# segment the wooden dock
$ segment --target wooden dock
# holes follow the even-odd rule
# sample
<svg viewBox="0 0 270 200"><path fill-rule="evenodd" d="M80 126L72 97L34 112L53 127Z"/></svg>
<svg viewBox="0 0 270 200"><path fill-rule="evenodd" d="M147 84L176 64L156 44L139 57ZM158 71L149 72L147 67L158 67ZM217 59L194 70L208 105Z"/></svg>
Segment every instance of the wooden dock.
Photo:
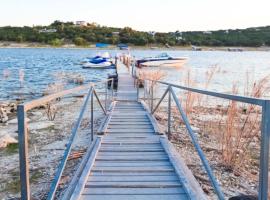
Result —
<svg viewBox="0 0 270 200"><path fill-rule="evenodd" d="M92 147L92 151L75 187L70 199L95 200L135 200L157 199L161 200L192 199L206 199L200 187L194 178L165 136L158 134L152 117L147 111L141 102L137 102L137 90L134 86L133 80L124 66L120 63L118 74L118 92L109 117L105 126L105 135L98 137Z"/></svg>

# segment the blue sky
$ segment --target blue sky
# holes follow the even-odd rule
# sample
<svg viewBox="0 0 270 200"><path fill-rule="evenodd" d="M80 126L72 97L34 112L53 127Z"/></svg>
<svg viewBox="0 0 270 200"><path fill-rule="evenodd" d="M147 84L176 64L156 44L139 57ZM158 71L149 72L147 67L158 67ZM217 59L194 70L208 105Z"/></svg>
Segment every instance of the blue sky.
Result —
<svg viewBox="0 0 270 200"><path fill-rule="evenodd" d="M90 22L97 22L98 24L117 27L123 27L128 26L138 30L151 31L164 31L162 32L181 30L179 31L198 30L211 30L235 28L241 28L270 25L270 0L178 0L0 0L0 26L11 25L21 26L26 25L30 26L35 25L45 25L49 24L55 20L70 21L84 20Z"/></svg>

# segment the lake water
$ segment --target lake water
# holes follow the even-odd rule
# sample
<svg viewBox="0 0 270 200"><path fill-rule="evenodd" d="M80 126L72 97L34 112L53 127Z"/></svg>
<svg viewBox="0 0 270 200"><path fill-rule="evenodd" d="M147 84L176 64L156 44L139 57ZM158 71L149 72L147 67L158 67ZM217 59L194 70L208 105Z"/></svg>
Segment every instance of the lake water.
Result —
<svg viewBox="0 0 270 200"><path fill-rule="evenodd" d="M24 94L25 98L35 98L40 96L49 83L59 82L58 72L73 73L77 73L82 74L86 82L95 81L107 78L107 74L112 73L112 69L101 70L91 69L82 69L80 63L84 58L96 55L96 53L101 51L86 49L5 49L0 49L0 100L15 99L19 95ZM185 56L189 57L188 61L184 67L180 69L171 68L161 69L167 74L166 81L179 84L182 84L186 78L188 71L190 71L190 77L197 82L196 87L200 88L204 88L206 72L215 66L218 68L209 85L208 89L223 92L230 92L233 84L235 83L240 86L240 91L242 91L247 79L248 72L250 82L270 74L270 52L254 52L256 51L238 52L210 51L167 51L170 55L179 56ZM165 51L153 50L132 50L131 54L137 58L148 56L154 56ZM114 56L123 52L116 50L110 50L111 55ZM20 82L20 71L24 73L23 83ZM74 87L74 84L69 84L65 87Z"/></svg>

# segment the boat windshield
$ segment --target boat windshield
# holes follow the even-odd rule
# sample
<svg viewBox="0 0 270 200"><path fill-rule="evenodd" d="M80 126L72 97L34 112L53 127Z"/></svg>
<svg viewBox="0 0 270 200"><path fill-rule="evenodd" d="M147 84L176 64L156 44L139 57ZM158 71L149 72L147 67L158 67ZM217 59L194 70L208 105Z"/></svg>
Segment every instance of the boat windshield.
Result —
<svg viewBox="0 0 270 200"><path fill-rule="evenodd" d="M165 52L162 53L157 56L158 57L169 57L169 55Z"/></svg>

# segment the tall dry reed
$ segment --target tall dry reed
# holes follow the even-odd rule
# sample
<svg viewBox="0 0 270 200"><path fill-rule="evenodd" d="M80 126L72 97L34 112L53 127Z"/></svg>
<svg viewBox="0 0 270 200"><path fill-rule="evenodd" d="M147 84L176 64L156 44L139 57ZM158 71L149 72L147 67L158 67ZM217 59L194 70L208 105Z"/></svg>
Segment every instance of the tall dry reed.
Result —
<svg viewBox="0 0 270 200"><path fill-rule="evenodd" d="M56 105L56 101L58 101L61 99L57 99L46 103L45 108L45 110L48 120L53 121L55 118L58 111L58 109ZM44 93L44 95L49 95L55 93L56 93L63 90L65 85L63 84L65 83L51 83L53 84L49 84Z"/></svg>
<svg viewBox="0 0 270 200"><path fill-rule="evenodd" d="M248 159L250 155L250 151L254 145L254 141L259 140L260 138L261 109L257 106L252 104L247 105L234 101L230 101L228 106L224 132L223 132L220 143L221 143L222 155L223 164L230 169L234 169L240 167L243 162ZM246 87L245 91L247 95L251 97L260 98L264 96L270 92L270 76L268 75L255 82L249 87ZM233 94L238 94L238 90L236 85L234 85L232 91Z"/></svg>

